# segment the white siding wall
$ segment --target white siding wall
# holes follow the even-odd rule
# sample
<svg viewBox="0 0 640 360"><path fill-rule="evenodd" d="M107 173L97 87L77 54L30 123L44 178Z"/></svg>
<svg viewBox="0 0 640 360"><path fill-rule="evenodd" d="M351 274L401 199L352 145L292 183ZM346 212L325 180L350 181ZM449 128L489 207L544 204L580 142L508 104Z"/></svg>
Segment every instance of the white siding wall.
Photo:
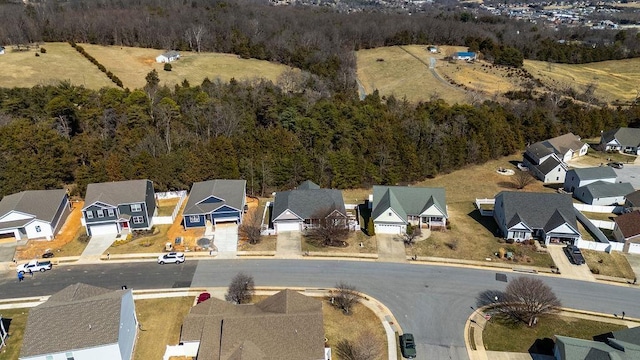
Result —
<svg viewBox="0 0 640 360"><path fill-rule="evenodd" d="M26 234L29 239L45 238L50 241L53 237L53 231L50 224L42 221L36 220L26 226L25 227ZM40 232L36 231L39 226Z"/></svg>
<svg viewBox="0 0 640 360"><path fill-rule="evenodd" d="M2 222L19 220L30 219L31 219L35 216L21 214L14 211L12 211L0 219Z"/></svg>
<svg viewBox="0 0 640 360"><path fill-rule="evenodd" d="M602 206L609 206L613 204L617 204L624 203L625 199L625 196L620 195L620 196L613 197L597 198L593 199L591 205Z"/></svg>
<svg viewBox="0 0 640 360"><path fill-rule="evenodd" d="M122 297L121 307L120 322L119 337L118 341L122 360L129 360L132 358L133 350L137 335L138 323L135 313L135 306L131 289Z"/></svg>
<svg viewBox="0 0 640 360"><path fill-rule="evenodd" d="M111 344L94 348L71 351L75 360L121 360L118 344ZM59 352L61 353L45 354L40 356L28 357L23 357L19 360L47 360L46 355L51 355L54 360L67 360L66 352Z"/></svg>

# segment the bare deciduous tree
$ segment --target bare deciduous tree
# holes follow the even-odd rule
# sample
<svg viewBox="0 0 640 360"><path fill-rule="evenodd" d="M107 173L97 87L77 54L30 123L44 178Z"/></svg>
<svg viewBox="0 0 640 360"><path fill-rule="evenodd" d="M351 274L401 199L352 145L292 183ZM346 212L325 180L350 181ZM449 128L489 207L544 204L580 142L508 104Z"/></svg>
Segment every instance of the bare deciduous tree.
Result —
<svg viewBox="0 0 640 360"><path fill-rule="evenodd" d="M348 284L344 282L339 282L336 286L334 293L333 291L332 304L337 308L342 310L346 314L350 314L352 308L358 300L357 290L355 286Z"/></svg>
<svg viewBox="0 0 640 360"><path fill-rule="evenodd" d="M531 184L536 180L533 176L529 171L516 171L516 172L513 177L513 181L517 189L523 189L527 186Z"/></svg>
<svg viewBox="0 0 640 360"><path fill-rule="evenodd" d="M261 239L261 219L257 209L253 209L248 213L243 222L239 227L239 231L241 236L248 240L250 244L258 244Z"/></svg>
<svg viewBox="0 0 640 360"><path fill-rule="evenodd" d="M421 235L421 230L419 226L413 226L409 224L406 229L406 232L400 235L400 240L402 240L406 245L410 245L414 243Z"/></svg>
<svg viewBox="0 0 640 360"><path fill-rule="evenodd" d="M519 277L510 281L505 290L504 295L504 299L499 299L497 303L490 308L492 312L503 315L515 322L522 322L532 326L537 320L537 316L556 312L561 305L561 303L551 288L540 279L527 277Z"/></svg>
<svg viewBox="0 0 640 360"><path fill-rule="evenodd" d="M253 295L254 289L254 282L253 277L247 274L240 272L233 278L228 288L227 294L225 294L225 300L237 304L244 304L250 302Z"/></svg>
<svg viewBox="0 0 640 360"><path fill-rule="evenodd" d="M310 242L318 246L344 246L344 241L347 237L349 232L346 216L333 208L330 208L319 211L313 215L312 223L307 226L306 236Z"/></svg>
<svg viewBox="0 0 640 360"><path fill-rule="evenodd" d="M348 360L377 360L381 358L381 354L383 349L380 340L369 330L365 330L359 334L357 338L353 341L345 340L340 341L336 346L336 350L341 359Z"/></svg>

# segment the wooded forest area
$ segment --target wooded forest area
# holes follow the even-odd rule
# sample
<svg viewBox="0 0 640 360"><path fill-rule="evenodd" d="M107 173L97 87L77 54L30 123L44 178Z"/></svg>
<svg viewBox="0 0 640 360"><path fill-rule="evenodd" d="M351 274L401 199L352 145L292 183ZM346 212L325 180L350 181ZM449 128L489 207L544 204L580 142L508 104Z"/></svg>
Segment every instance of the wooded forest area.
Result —
<svg viewBox="0 0 640 360"><path fill-rule="evenodd" d="M491 101L469 105L451 105L439 100L415 104L391 97L382 99L376 92L359 101L355 87L355 49L397 44L429 43L477 46L487 53L516 49L531 59L544 52L558 61L586 61L584 57L561 58L558 54L568 49L573 53L601 51L605 58L635 56L640 49L635 33L614 40L615 32L599 32L598 42L612 41L613 46L591 47L560 44L553 39L563 35L586 39L593 34L567 29L556 32L527 23L494 18L468 20L454 11L412 16L380 13L339 14L322 8L275 7L256 2L159 0L48 1L31 5L0 3L0 40L10 44L50 41L64 41L198 51L217 51L280 62L302 68L305 72L286 72L275 84L265 81L219 83L206 80L200 85L186 83L171 89L159 86L157 74L149 73L144 89L105 88L96 91L63 83L56 86L0 89L0 196L27 189L57 188L76 183L75 193L83 196L87 183L142 178L153 179L157 191L188 189L193 182L216 178L246 178L249 194L264 195L274 190L291 188L304 179L312 179L323 187L348 188L415 181L514 153L527 144L571 131L582 137L598 136L601 131L621 126L640 125L640 107L619 108L595 107L548 95L501 104Z"/></svg>

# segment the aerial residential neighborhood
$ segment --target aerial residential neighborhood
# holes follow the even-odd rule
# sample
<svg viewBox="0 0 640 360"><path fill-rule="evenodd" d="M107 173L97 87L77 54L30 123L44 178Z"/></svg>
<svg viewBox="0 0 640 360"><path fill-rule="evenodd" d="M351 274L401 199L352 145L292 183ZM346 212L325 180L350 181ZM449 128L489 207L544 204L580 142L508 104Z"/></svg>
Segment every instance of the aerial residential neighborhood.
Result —
<svg viewBox="0 0 640 360"><path fill-rule="evenodd" d="M441 360L640 360L640 89L640 3L633 1L572 2L424 1L243 0L137 1L0 1L0 360L284 360Z"/></svg>

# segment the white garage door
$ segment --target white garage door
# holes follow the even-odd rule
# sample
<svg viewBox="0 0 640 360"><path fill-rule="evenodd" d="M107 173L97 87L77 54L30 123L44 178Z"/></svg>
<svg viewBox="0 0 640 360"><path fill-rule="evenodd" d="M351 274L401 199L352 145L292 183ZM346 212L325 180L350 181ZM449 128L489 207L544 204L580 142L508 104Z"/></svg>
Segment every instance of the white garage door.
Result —
<svg viewBox="0 0 640 360"><path fill-rule="evenodd" d="M117 226L116 224L104 224L102 225L91 225L89 228L91 236L102 235L116 234L118 233Z"/></svg>
<svg viewBox="0 0 640 360"><path fill-rule="evenodd" d="M374 228L376 234L400 234L402 231L402 226L398 225L390 225L376 224Z"/></svg>
<svg viewBox="0 0 640 360"><path fill-rule="evenodd" d="M629 253L640 254L640 244L638 243L630 243L629 252Z"/></svg>
<svg viewBox="0 0 640 360"><path fill-rule="evenodd" d="M285 232L296 231L300 231L300 223L298 222L279 222L275 224L276 230L276 232Z"/></svg>

